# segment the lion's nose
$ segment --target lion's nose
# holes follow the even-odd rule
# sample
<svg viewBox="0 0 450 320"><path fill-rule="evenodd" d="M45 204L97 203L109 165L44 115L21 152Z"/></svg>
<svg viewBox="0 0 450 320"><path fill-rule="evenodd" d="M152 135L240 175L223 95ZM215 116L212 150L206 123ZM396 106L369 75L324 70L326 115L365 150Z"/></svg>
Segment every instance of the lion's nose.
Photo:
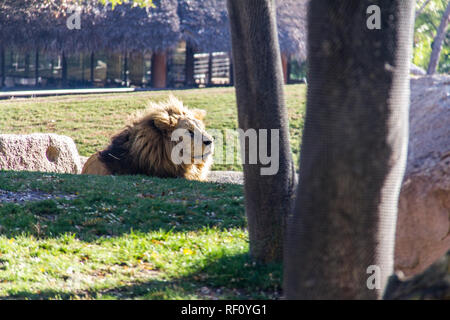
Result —
<svg viewBox="0 0 450 320"><path fill-rule="evenodd" d="M202 142L207 146L211 144L213 142L210 140L206 140Z"/></svg>

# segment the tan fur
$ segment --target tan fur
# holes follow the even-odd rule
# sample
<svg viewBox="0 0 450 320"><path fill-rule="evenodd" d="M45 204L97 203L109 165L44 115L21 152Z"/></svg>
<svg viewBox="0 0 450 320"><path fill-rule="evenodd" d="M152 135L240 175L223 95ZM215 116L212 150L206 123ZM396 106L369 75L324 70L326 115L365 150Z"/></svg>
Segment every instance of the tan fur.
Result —
<svg viewBox="0 0 450 320"><path fill-rule="evenodd" d="M174 97L170 96L168 100L162 103L150 103L146 110L135 114L131 124L112 138L109 146L105 149L92 155L83 167L82 174L95 174L100 175L119 174L143 174L161 177L182 177L192 180L205 180L212 164L213 143L207 146L202 143L202 153L196 156L199 163L183 164L175 164L171 159L171 151L177 142L171 141L171 134L176 129L184 129L193 131L205 140L212 141L212 137L205 131L203 120L206 111L195 109L190 110Z"/></svg>

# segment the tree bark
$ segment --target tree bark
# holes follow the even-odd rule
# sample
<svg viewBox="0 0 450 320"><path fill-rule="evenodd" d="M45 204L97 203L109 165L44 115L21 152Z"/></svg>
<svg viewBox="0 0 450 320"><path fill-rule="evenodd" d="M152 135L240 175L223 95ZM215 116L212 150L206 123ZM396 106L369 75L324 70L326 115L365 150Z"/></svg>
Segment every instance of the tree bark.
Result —
<svg viewBox="0 0 450 320"><path fill-rule="evenodd" d="M151 69L152 87L157 88L165 88L167 85L167 57L165 52L156 52L152 54Z"/></svg>
<svg viewBox="0 0 450 320"><path fill-rule="evenodd" d="M324 0L310 1L308 16L308 49L309 57L307 110L301 148L299 184L293 214L288 221L288 231L284 267L284 291L287 299L375 299L381 297L387 280L393 271L394 240L397 215L397 204L406 161L408 128L409 92L409 68L412 44L414 0L350 0L346 1ZM366 9L371 5L378 5L381 10L381 29L370 30L366 26ZM375 273L376 281L372 282L369 277ZM379 289L369 289L368 282Z"/></svg>
<svg viewBox="0 0 450 320"><path fill-rule="evenodd" d="M194 75L194 48L188 43L190 42L186 42L186 46L185 67L185 86L190 87L194 86L195 82Z"/></svg>
<svg viewBox="0 0 450 320"><path fill-rule="evenodd" d="M440 26L439 27L435 38L433 42L432 51L430 58L429 66L428 67L427 74L431 75L436 73L444 39L446 34L446 30L448 26L450 19L450 2L449 2L441 20Z"/></svg>
<svg viewBox="0 0 450 320"><path fill-rule="evenodd" d="M239 128L244 130L255 129L261 139L258 129L279 129L278 147L279 153L279 169L275 175L261 175L261 168L265 167L258 156L257 164L243 164L245 184L245 204L250 240L250 253L253 258L262 262L281 261L283 252L283 239L286 215L290 211L295 185L295 175L289 143L288 119L284 100L283 85L283 78L277 34L275 12L275 4L273 0L228 0L228 11L230 19L232 42L232 57L238 109ZM246 142L245 149L241 149L242 160L249 154L249 144ZM268 151L272 148L268 132Z"/></svg>

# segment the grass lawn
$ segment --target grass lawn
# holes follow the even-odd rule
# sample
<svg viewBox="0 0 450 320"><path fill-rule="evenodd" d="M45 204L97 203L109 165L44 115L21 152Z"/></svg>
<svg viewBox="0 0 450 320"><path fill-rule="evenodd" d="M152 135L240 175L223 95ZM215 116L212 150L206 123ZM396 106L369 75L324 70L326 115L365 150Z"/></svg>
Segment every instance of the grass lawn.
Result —
<svg viewBox="0 0 450 320"><path fill-rule="evenodd" d="M61 194L74 196L22 203L0 203L0 299L271 299L280 297L282 265L259 265L252 262L248 255L248 243L242 186L237 185L194 182L181 179L162 179L140 176L101 177L42 173L0 172L0 189L8 191L37 191L50 194ZM74 139L81 154L86 156L106 144L110 135L122 127L127 114L144 107L148 99L162 100L169 95L167 91L126 94L75 96L0 101L0 133L53 132L70 136ZM234 92L231 87L177 91L172 92L191 107L203 108L208 111L207 128L224 129L237 127ZM304 86L294 85L286 87L294 155L298 154L304 111ZM240 165L222 166L214 168L240 170Z"/></svg>
<svg viewBox="0 0 450 320"><path fill-rule="evenodd" d="M80 155L88 156L107 145L110 137L124 126L129 115L136 111L144 108L149 100L159 101L166 99L170 92L182 100L188 107L205 109L208 113L205 121L207 129L216 129L220 130L237 128L237 113L234 88L215 88L168 91L156 91L118 94L82 95L25 99L19 99L0 101L0 133L10 133L27 134L35 132L51 132L69 136L75 141ZM306 87L302 85L287 85L285 91L290 123L291 145L295 162L298 162L301 134L303 127L303 118L305 110L305 93ZM212 170L241 170L240 163L214 165Z"/></svg>

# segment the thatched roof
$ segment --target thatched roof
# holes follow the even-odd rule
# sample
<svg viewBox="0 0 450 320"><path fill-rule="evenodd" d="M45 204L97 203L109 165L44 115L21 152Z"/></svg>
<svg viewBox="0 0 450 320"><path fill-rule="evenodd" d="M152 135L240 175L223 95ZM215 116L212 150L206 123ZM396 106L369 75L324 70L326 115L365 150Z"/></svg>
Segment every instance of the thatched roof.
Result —
<svg viewBox="0 0 450 320"><path fill-rule="evenodd" d="M305 60L307 51L306 47L307 25L307 7L309 0L277 0L277 15L278 35L281 51L282 51L288 54L292 54L300 60Z"/></svg>
<svg viewBox="0 0 450 320"><path fill-rule="evenodd" d="M121 51L146 50L161 51L175 46L180 39L184 39L202 52L223 51L230 51L231 45L226 0L154 0L155 8L142 8L129 4L116 5L113 11L110 5L104 6L97 0L83 1L80 6L81 14L81 30L69 30L66 25L68 15L67 11L70 0L2 0L0 4L0 43L7 47L14 47L25 50L37 48L52 52L77 52L103 49L111 51ZM304 59L306 55L306 4L309 0L277 0L277 15L280 45L282 51Z"/></svg>
<svg viewBox="0 0 450 320"><path fill-rule="evenodd" d="M180 18L180 29L182 38L188 42L196 49L203 52L226 51L230 51L231 47L231 43L229 29L229 24L226 4L226 0L178 0L178 14Z"/></svg>
<svg viewBox="0 0 450 320"><path fill-rule="evenodd" d="M179 19L177 13L177 0L153 0L155 6L151 8L143 8L129 4L118 5L112 10L108 7L106 18L102 21L102 28L107 39L106 44L106 49L117 51L149 50L160 51L176 46L180 39L179 24Z"/></svg>

